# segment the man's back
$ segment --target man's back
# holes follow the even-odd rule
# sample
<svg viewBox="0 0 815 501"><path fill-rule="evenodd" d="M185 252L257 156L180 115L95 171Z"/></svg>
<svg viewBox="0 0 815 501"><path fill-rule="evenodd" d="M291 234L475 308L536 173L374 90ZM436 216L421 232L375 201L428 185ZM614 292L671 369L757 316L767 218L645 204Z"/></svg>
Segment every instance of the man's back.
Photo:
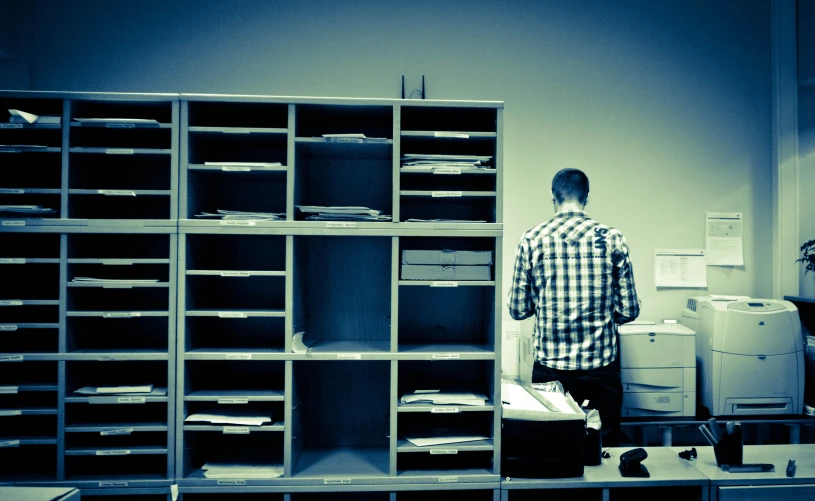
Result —
<svg viewBox="0 0 815 501"><path fill-rule="evenodd" d="M584 211L565 211L525 233L520 240L515 262L514 278L508 305L511 316L516 319L523 319L537 313L535 329L536 360L546 366L564 370L592 369L604 366L616 359L616 346L615 325L632 320L638 315L639 309L627 247L621 232L588 218Z"/></svg>

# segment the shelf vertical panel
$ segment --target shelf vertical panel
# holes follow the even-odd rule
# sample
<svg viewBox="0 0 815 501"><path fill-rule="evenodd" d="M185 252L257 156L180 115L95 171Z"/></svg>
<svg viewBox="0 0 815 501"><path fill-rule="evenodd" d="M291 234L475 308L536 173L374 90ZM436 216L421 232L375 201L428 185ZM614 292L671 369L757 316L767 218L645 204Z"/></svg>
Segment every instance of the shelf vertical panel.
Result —
<svg viewBox="0 0 815 501"><path fill-rule="evenodd" d="M171 101L171 117L170 170L170 211L169 218L177 222L180 216L179 209L179 178L180 154L180 145L181 141L179 120L180 116L180 103L177 98L176 100Z"/></svg>
<svg viewBox="0 0 815 501"><path fill-rule="evenodd" d="M169 316L167 324L168 332L168 382L167 387L169 392L167 405L168 409L167 423L168 427L166 448L167 452L167 468L168 478L176 479L175 456L176 439L179 429L176 425L176 416L178 412L178 388L177 381L179 370L178 345L176 339L178 335L178 318L184 316L179 314L178 305L178 291L182 290L178 285L179 242L180 238L177 232L169 235L170 243L170 260L168 274L171 283L169 294Z"/></svg>
<svg viewBox="0 0 815 501"><path fill-rule="evenodd" d="M394 478L397 474L397 458L398 454L397 450L398 442L398 405L400 397L398 383L399 381L398 360L390 360L390 384L389 415L389 476Z"/></svg>
<svg viewBox="0 0 815 501"><path fill-rule="evenodd" d="M188 179L189 151L189 101L183 99L180 103L180 122L179 133L180 137L179 154L177 163L178 167L178 182L179 202L178 217L184 219L188 218L189 212L189 199L190 197Z"/></svg>
<svg viewBox="0 0 815 501"><path fill-rule="evenodd" d="M503 135L503 107L496 110L497 115L496 120L496 131L497 135L496 140L495 166L496 170L496 206L495 223L503 223Z"/></svg>
<svg viewBox="0 0 815 501"><path fill-rule="evenodd" d="M400 198L401 175L400 171L401 163L401 104L395 104L393 112L393 144L392 165L393 176L392 183L393 187L392 196L392 221L401 221Z"/></svg>
<svg viewBox="0 0 815 501"><path fill-rule="evenodd" d="M186 290L186 269L188 245L187 240L187 234L179 233L177 237L177 253L178 263L176 267L176 284L177 288L176 303L177 314L176 321L175 364L176 371L175 378L175 413L174 428L176 432L175 437L175 478L182 478L184 474L184 434L178 430L183 430L183 423L185 411L184 398L186 386L185 375L186 327L186 295L182 292ZM182 169L182 177L186 177L186 169ZM182 104L182 108L188 107L185 100ZM186 113L182 114L182 122L186 118ZM183 141L183 148L186 148L186 141ZM186 153L181 157L186 160ZM183 124L182 130L187 125Z"/></svg>
<svg viewBox="0 0 815 501"><path fill-rule="evenodd" d="M70 133L71 101L66 98L63 102L63 109L61 122L62 132L61 166L60 213L60 219L68 218L68 202L69 178Z"/></svg>
<svg viewBox="0 0 815 501"><path fill-rule="evenodd" d="M495 314L493 332L493 343L495 352L492 394L496 407L501 406L501 377L502 345L503 329L501 312L503 307L502 268L503 259L502 254L503 245L501 237L495 237L495 265L494 269L495 291ZM499 475L501 471L501 413L500 408L494 412L493 439L494 447L493 472ZM499 130L499 144L501 135ZM501 110L498 110L500 118Z"/></svg>
<svg viewBox="0 0 815 501"><path fill-rule="evenodd" d="M287 176L286 197L286 221L292 221L295 219L295 190L296 178L295 174L296 170L295 139L296 135L296 106L290 103L288 106L287 131L287 149L286 154L288 170Z"/></svg>
<svg viewBox="0 0 815 501"><path fill-rule="evenodd" d="M57 480L65 480L65 452L66 448L65 433L65 414L66 410L65 406L66 392L66 361L57 361L58 373L57 408L57 455L56 459L57 463Z"/></svg>

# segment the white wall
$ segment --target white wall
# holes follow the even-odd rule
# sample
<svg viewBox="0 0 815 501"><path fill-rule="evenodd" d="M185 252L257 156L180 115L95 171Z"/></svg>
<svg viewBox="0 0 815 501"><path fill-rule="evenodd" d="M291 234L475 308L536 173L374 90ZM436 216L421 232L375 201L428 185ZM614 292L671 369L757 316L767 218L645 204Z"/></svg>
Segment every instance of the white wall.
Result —
<svg viewBox="0 0 815 501"><path fill-rule="evenodd" d="M770 82L770 9L767 0L679 0L401 1L265 1L145 0L138 2L32 0L31 90L189 92L398 98L401 74L406 74L410 91L425 74L429 98L500 100L505 101L505 201L504 293L507 289L516 240L524 230L552 216L548 187L553 173L565 166L584 168L593 183L589 215L621 229L630 241L644 318L677 317L688 296L706 292L766 297L772 294ZM709 268L707 290L656 290L652 271L654 248L703 248L705 211L743 211L745 219L745 267ZM0 75L0 88L8 88L7 75Z"/></svg>
<svg viewBox="0 0 815 501"><path fill-rule="evenodd" d="M808 0L799 0L797 12L798 16L798 70L799 82L807 82L806 86L799 87L798 105L799 149L799 239L801 244L815 238L815 31L811 30L815 22L815 2ZM815 298L815 274L811 272L805 275L803 263L801 265L799 291L799 296Z"/></svg>

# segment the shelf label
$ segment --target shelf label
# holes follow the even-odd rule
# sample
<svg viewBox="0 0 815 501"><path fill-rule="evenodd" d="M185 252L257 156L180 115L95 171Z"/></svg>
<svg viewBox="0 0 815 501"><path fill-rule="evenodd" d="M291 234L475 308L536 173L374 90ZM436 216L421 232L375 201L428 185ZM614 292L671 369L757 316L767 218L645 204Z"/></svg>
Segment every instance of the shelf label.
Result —
<svg viewBox="0 0 815 501"><path fill-rule="evenodd" d="M133 432L133 428L122 428L120 429L116 429L106 430L100 431L100 435L103 436L129 435Z"/></svg>
<svg viewBox="0 0 815 501"><path fill-rule="evenodd" d="M132 155L136 152L132 149L112 148L106 148L105 151L106 154L127 155Z"/></svg>
<svg viewBox="0 0 815 501"><path fill-rule="evenodd" d="M19 447L20 443L20 440L9 440L7 441L0 441L0 448L7 447Z"/></svg>
<svg viewBox="0 0 815 501"><path fill-rule="evenodd" d="M22 411L20 410L14 410L0 409L0 416L15 416L22 415Z"/></svg>
<svg viewBox="0 0 815 501"><path fill-rule="evenodd" d="M438 168L434 168L432 171L433 174L446 175L461 175L461 168L445 167L440 167Z"/></svg>
<svg viewBox="0 0 815 501"><path fill-rule="evenodd" d="M458 287L458 281L434 281L429 285L432 287Z"/></svg>
<svg viewBox="0 0 815 501"><path fill-rule="evenodd" d="M463 192L459 191L432 191L431 194L433 198L437 198L458 197L462 197Z"/></svg>
<svg viewBox="0 0 815 501"><path fill-rule="evenodd" d="M246 485L246 481L244 480L217 480L217 485L239 486L241 486Z"/></svg>
<svg viewBox="0 0 815 501"><path fill-rule="evenodd" d="M0 264L25 264L26 262L26 258L0 258Z"/></svg>
<svg viewBox="0 0 815 501"><path fill-rule="evenodd" d="M127 481L102 481L97 484L100 488L104 487L105 488L116 488L125 487L129 486Z"/></svg>
<svg viewBox="0 0 815 501"><path fill-rule="evenodd" d="M469 134L457 132L435 131L434 133L434 137L452 138L469 139Z"/></svg>
<svg viewBox="0 0 815 501"><path fill-rule="evenodd" d="M105 259L100 263L103 265L133 265L133 261L128 259Z"/></svg>
<svg viewBox="0 0 815 501"><path fill-rule="evenodd" d="M110 196L131 196L135 197L136 193L134 191L124 190L107 190L101 189L96 191L100 194Z"/></svg>
<svg viewBox="0 0 815 501"><path fill-rule="evenodd" d="M458 359L460 358L460 354L445 353L434 353L436 354L432 354L431 358L435 360L443 360Z"/></svg>
<svg viewBox="0 0 815 501"><path fill-rule="evenodd" d="M20 362L24 361L24 355L0 355L0 362Z"/></svg>
<svg viewBox="0 0 815 501"><path fill-rule="evenodd" d="M107 128L111 128L130 129L135 128L135 124L133 123L106 123L105 126Z"/></svg>
<svg viewBox="0 0 815 501"><path fill-rule="evenodd" d="M13 324L0 324L0 332L10 332L17 331L18 327L17 325Z"/></svg>
<svg viewBox="0 0 815 501"><path fill-rule="evenodd" d="M19 386L0 386L0 394L17 394L19 390Z"/></svg>
<svg viewBox="0 0 815 501"><path fill-rule="evenodd" d="M9 220L5 221L2 221L2 226L22 227L26 226L26 222L25 221L15 220Z"/></svg>
<svg viewBox="0 0 815 501"><path fill-rule="evenodd" d="M454 476L441 476L437 478L440 483L451 483L458 482L458 477Z"/></svg>
<svg viewBox="0 0 815 501"><path fill-rule="evenodd" d="M453 455L458 454L458 449L430 449L430 451L429 451L431 455Z"/></svg>
<svg viewBox="0 0 815 501"><path fill-rule="evenodd" d="M253 359L251 354L246 354L240 353L242 354L227 354L225 358L227 359L225 360L249 360Z"/></svg>
<svg viewBox="0 0 815 501"><path fill-rule="evenodd" d="M431 413L440 413L444 414L451 413L458 413L460 412L460 408L456 407L441 407L435 408L435 407L431 409Z"/></svg>
<svg viewBox="0 0 815 501"><path fill-rule="evenodd" d="M25 190L23 189L22 189L1 188L0 189L0 194L25 194Z"/></svg>
<svg viewBox="0 0 815 501"><path fill-rule="evenodd" d="M3 147L1 148L0 149L0 153L19 153L21 149L17 148L13 148Z"/></svg>
<svg viewBox="0 0 815 501"><path fill-rule="evenodd" d="M225 426L223 428L223 434L250 434L250 429L247 427Z"/></svg>
<svg viewBox="0 0 815 501"><path fill-rule="evenodd" d="M146 403L146 399L143 395L139 397L118 397L116 400L117 403L132 404L141 404Z"/></svg>
<svg viewBox="0 0 815 501"><path fill-rule="evenodd" d="M324 479L324 485L345 485L350 484L352 483L352 479L343 479L338 478L334 479Z"/></svg>
<svg viewBox="0 0 815 501"><path fill-rule="evenodd" d="M142 313L134 312L107 312L102 316L105 318L129 318L140 317Z"/></svg>
<svg viewBox="0 0 815 501"><path fill-rule="evenodd" d="M256 221L252 220L246 220L248 221L240 220L222 220L218 223L223 226L256 226Z"/></svg>
<svg viewBox="0 0 815 501"><path fill-rule="evenodd" d="M132 451L125 449L113 449L111 450L99 450L95 451L95 455L100 456L110 456L129 455Z"/></svg>
<svg viewBox="0 0 815 501"><path fill-rule="evenodd" d="M23 305L23 301L21 300L0 300L0 306L19 306Z"/></svg>
<svg viewBox="0 0 815 501"><path fill-rule="evenodd" d="M248 398L219 398L217 401L218 404L248 404L249 401Z"/></svg>
<svg viewBox="0 0 815 501"><path fill-rule="evenodd" d="M233 271L224 271L220 273L221 278L222 277L250 277L251 273L247 272Z"/></svg>
<svg viewBox="0 0 815 501"><path fill-rule="evenodd" d="M218 317L221 318L247 318L247 316L245 312L225 312L221 311L223 312L218 312Z"/></svg>
<svg viewBox="0 0 815 501"><path fill-rule="evenodd" d="M2 123L1 125L0 123L0 128L5 129L19 129L23 128L23 124L11 123Z"/></svg>
<svg viewBox="0 0 815 501"><path fill-rule="evenodd" d="M336 222L332 221L330 222L326 222L326 228L357 228L359 223L355 222Z"/></svg>
<svg viewBox="0 0 815 501"><path fill-rule="evenodd" d="M222 165L221 170L227 172L249 172L253 169L251 167L239 166L223 166Z"/></svg>
<svg viewBox="0 0 815 501"><path fill-rule="evenodd" d="M111 355L102 355L97 358L97 361L115 361L116 359L116 357Z"/></svg>
<svg viewBox="0 0 815 501"><path fill-rule="evenodd" d="M361 358L361 354L353 354L350 353L346 354L338 354L337 357L338 360L360 360Z"/></svg>

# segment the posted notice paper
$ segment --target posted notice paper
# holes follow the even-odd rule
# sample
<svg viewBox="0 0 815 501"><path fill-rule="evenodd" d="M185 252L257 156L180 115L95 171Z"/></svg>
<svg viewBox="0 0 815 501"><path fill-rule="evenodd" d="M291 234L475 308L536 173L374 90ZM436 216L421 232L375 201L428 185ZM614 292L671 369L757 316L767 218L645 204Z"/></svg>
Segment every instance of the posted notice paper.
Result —
<svg viewBox="0 0 815 501"><path fill-rule="evenodd" d="M707 265L740 266L744 264L743 255L743 224L742 213L708 212L706 216L706 251Z"/></svg>
<svg viewBox="0 0 815 501"><path fill-rule="evenodd" d="M701 288L707 288L705 251L692 249L655 249L654 262L655 283L656 287L678 287Z"/></svg>

